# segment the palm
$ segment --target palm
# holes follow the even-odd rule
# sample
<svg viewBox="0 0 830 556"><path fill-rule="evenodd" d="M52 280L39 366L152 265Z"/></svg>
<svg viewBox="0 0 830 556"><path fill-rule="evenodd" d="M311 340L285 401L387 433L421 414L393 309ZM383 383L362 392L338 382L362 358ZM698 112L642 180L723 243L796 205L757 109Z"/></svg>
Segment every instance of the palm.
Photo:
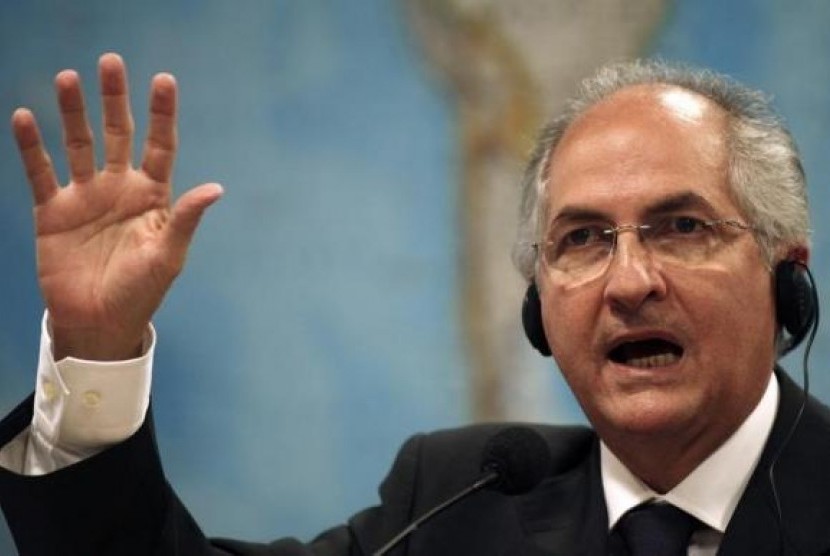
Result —
<svg viewBox="0 0 830 556"><path fill-rule="evenodd" d="M138 306L130 303L142 289L144 295L160 299L176 272L165 268L162 225L169 220L168 186L159 186L137 171L130 170L122 175L101 171L94 183L71 184L47 202L35 208L39 281L54 324L72 323L79 326L125 326L126 322L140 316L148 320L151 315L132 315L133 310L147 311L155 308ZM155 194L154 190L164 190L164 195Z"/></svg>
<svg viewBox="0 0 830 556"><path fill-rule="evenodd" d="M104 142L106 161L103 169L97 171L77 75L65 71L56 78L71 179L67 186L59 187L32 115L23 109L15 114L14 127L35 200L34 212L36 232L39 281L55 334L56 352L65 343L67 355L107 358L128 356L131 345L133 349L183 264L186 251L201 214L222 192L217 186L203 185L188 192L172 206L169 178L175 151L175 84L171 76L158 76L152 84L150 129L140 170L131 166L132 126L126 91L126 73L119 57L108 55L101 60L101 78L105 125Z"/></svg>

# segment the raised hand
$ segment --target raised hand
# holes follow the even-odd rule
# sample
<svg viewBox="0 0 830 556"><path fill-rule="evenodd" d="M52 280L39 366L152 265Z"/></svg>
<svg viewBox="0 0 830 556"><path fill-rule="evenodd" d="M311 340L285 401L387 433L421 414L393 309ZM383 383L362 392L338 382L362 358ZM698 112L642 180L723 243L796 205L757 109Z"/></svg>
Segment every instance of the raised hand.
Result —
<svg viewBox="0 0 830 556"><path fill-rule="evenodd" d="M61 71L54 80L63 124L65 149L70 176L69 184L61 188L32 113L23 107L14 112L11 123L34 198L38 279L50 316L56 360L66 356L103 360L124 359L138 355L144 330L185 262L187 250L203 212L223 194L219 184L203 184L188 191L172 204L171 174L177 147L176 117L177 89L173 75L157 74L151 82L149 126L140 167L134 169L131 158L134 127L130 108L125 64L117 54L104 54L98 63L103 111L104 166L100 169L96 167L92 134L87 118L78 75L72 70Z"/></svg>

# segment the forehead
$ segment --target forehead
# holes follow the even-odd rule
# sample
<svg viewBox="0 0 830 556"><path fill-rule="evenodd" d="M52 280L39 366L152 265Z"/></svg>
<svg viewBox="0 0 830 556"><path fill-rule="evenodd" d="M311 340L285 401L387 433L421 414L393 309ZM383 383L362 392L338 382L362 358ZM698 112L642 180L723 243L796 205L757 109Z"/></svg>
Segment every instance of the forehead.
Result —
<svg viewBox="0 0 830 556"><path fill-rule="evenodd" d="M551 220L560 211L574 208L598 211L618 221L640 216L642 211L664 199L691 192L705 200L716 210L731 211L735 209L727 179L726 114L719 106L704 97L680 88L661 85L640 85L622 90L595 105L574 121L564 134L549 160L547 192L547 214Z"/></svg>

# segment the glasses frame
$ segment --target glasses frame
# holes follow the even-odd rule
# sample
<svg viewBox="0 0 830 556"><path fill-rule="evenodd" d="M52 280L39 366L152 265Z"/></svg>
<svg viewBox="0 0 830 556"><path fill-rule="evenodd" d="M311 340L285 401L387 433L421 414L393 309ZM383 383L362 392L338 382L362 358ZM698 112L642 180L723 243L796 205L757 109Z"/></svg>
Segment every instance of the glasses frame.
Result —
<svg viewBox="0 0 830 556"><path fill-rule="evenodd" d="M594 279L605 274L612 260L617 249L619 235L624 232L631 231L637 233L639 239L651 254L648 241L643 232L654 228L654 224L648 223L642 224L629 224L611 225L599 232L605 236L611 236L610 248L604 264L593 274L586 278L574 280L575 283L583 283ZM723 218L707 220L696 219L700 225L710 229L724 226L728 226L741 231L755 231L756 227L732 218ZM548 268L567 274L565 270L559 269L550 263L542 246L547 246L553 244L552 239L541 243L536 242L530 245Z"/></svg>

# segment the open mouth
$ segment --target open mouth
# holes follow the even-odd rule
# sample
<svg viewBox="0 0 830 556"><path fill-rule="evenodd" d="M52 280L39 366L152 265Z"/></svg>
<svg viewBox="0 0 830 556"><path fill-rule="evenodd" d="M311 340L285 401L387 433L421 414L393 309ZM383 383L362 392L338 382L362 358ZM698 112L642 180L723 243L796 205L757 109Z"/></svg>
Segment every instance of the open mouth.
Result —
<svg viewBox="0 0 830 556"><path fill-rule="evenodd" d="M683 348L675 343L665 340L656 338L622 343L609 352L609 358L616 363L637 368L648 368L668 366L678 361L683 356Z"/></svg>

